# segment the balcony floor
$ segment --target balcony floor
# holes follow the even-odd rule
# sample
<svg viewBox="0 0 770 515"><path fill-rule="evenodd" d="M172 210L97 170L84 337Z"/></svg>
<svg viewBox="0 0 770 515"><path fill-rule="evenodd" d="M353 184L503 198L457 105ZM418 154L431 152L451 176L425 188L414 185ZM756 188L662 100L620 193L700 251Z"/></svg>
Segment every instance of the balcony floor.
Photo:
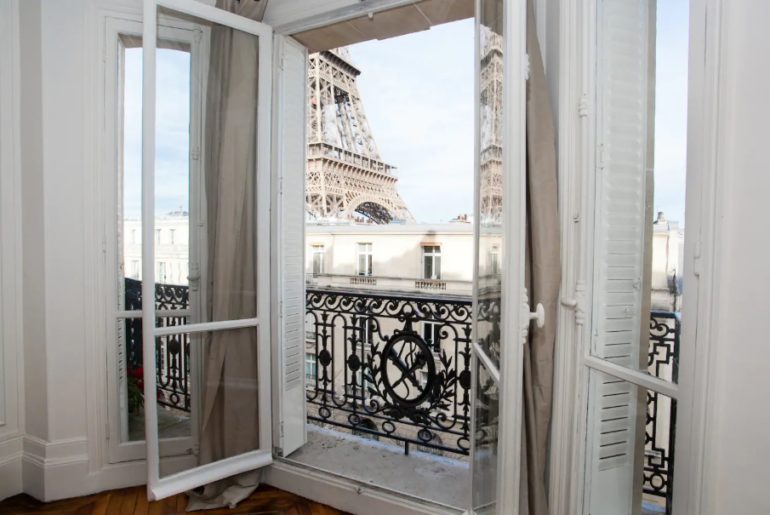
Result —
<svg viewBox="0 0 770 515"><path fill-rule="evenodd" d="M417 450L413 444L408 456L404 454L403 447L392 442L378 441L346 433L308 424L308 443L289 456L289 460L369 484L462 510L467 504L470 492L470 461L441 456Z"/></svg>

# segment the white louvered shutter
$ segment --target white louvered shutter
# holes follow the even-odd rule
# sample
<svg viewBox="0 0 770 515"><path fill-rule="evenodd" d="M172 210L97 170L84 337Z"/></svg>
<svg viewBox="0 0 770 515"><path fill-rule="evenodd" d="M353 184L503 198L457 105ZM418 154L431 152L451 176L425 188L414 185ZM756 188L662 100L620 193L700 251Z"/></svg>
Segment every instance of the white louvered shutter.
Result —
<svg viewBox="0 0 770 515"><path fill-rule="evenodd" d="M275 86L276 100L274 117L276 146L275 165L278 180L276 230L277 241L274 266L277 282L277 329L278 359L277 370L279 393L275 395L277 420L275 429L278 436L277 447L282 455L287 456L306 442L306 419L304 373L304 341L305 299L304 268L305 200L304 185L306 162L305 118L307 82L306 78L307 58L306 48L290 38L276 35L276 61Z"/></svg>
<svg viewBox="0 0 770 515"><path fill-rule="evenodd" d="M648 65L650 37L654 37L654 27L649 26L649 0L602 0L597 5L597 141L596 240L592 353L618 365L639 369L641 316L643 291L646 209L646 181L649 104L649 70ZM641 482L638 486L640 468L639 439L644 437L644 419L637 416L642 406L637 387L631 384L594 371L590 381L587 453L589 497L584 510L592 515L619 515L637 513L639 509Z"/></svg>

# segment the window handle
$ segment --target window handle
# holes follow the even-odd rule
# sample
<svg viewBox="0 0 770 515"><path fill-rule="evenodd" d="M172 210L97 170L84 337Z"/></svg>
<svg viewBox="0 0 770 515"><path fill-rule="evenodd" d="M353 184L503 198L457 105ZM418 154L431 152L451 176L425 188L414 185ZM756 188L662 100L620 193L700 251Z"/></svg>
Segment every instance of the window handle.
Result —
<svg viewBox="0 0 770 515"><path fill-rule="evenodd" d="M545 324L545 312L542 303L537 303L536 307L534 312L529 312L528 316L530 321L535 321L538 328L543 328Z"/></svg>

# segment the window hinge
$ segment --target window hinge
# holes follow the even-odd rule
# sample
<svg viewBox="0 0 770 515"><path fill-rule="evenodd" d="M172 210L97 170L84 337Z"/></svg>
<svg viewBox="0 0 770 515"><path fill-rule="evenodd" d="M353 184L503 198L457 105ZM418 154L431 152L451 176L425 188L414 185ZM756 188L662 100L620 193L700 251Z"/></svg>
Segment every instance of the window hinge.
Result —
<svg viewBox="0 0 770 515"><path fill-rule="evenodd" d="M589 104L587 95L583 94L580 99L578 103L578 113L580 117L587 117L589 113Z"/></svg>
<svg viewBox="0 0 770 515"><path fill-rule="evenodd" d="M200 147L196 146L192 148L191 155L191 159L196 161L200 159Z"/></svg>
<svg viewBox="0 0 770 515"><path fill-rule="evenodd" d="M700 277L702 270L702 262L701 255L702 249L701 240L696 241L693 259L693 273L696 277Z"/></svg>
<svg viewBox="0 0 770 515"><path fill-rule="evenodd" d="M106 440L109 441L110 439L110 428L108 420L106 423L105 421L105 426Z"/></svg>

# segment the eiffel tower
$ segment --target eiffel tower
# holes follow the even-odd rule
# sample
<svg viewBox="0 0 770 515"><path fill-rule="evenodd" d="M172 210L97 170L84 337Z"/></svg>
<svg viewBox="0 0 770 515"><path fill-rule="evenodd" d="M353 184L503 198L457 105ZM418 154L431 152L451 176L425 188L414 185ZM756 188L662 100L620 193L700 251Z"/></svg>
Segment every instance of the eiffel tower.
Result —
<svg viewBox="0 0 770 515"><path fill-rule="evenodd" d="M395 168L382 160L368 124L356 83L356 77L362 72L351 63L348 53L344 48L312 54L309 59L309 81L308 154L306 176L306 211L311 218L320 221L339 221L363 218L378 224L414 222L414 218L396 190L397 178L394 173Z"/></svg>
<svg viewBox="0 0 770 515"><path fill-rule="evenodd" d="M480 29L482 57L480 65L480 153L479 167L480 185L480 201L479 210L482 224L499 225L502 221L502 173L503 169L502 152L502 133L503 113L502 109L503 93L503 44L502 37L488 27L482 25Z"/></svg>

